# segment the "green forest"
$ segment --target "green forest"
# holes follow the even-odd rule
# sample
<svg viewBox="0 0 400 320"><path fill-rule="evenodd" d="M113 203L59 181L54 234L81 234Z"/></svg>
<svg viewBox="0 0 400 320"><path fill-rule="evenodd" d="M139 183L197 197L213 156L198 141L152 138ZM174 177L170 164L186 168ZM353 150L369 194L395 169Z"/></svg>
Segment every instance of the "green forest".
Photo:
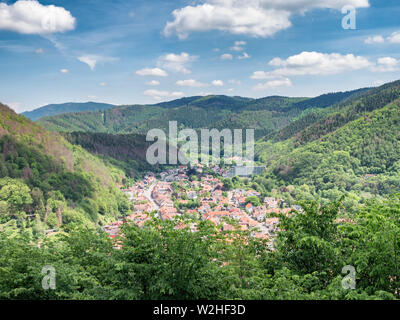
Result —
<svg viewBox="0 0 400 320"><path fill-rule="evenodd" d="M130 204L117 186L127 181L124 171L89 153L80 146L68 143L62 136L49 133L39 126L23 117L16 115L12 110L1 104L0 169L0 233L11 230L13 234L19 234L26 231L38 240L45 235L46 231L57 230L64 224L77 223L84 225L101 225L114 220L128 213L130 209Z"/></svg>
<svg viewBox="0 0 400 320"><path fill-rule="evenodd" d="M198 232L191 232L189 228L177 228L185 219L178 221L166 221L156 220L147 224L142 228L127 224L122 229L123 236L112 241L104 234L92 228L71 224L65 227L62 233L41 242L39 247L32 244L33 238L25 232L12 237L6 232L0 232L0 299L11 299L150 300L244 299L261 300L393 300L399 298L400 212L400 195L385 201L371 201L361 210L352 214L352 220L338 222L338 217L346 211L340 201L321 206L316 202L303 202L304 213L281 218L280 226L284 231L279 233L275 250L271 251L264 241L249 237L248 233L238 230L219 232L216 226L207 221L198 223ZM48 264L57 270L57 290L42 290L41 283L43 276L41 269ZM345 290L343 268L349 264L356 269L356 289ZM116 243L121 246L119 250L115 249Z"/></svg>

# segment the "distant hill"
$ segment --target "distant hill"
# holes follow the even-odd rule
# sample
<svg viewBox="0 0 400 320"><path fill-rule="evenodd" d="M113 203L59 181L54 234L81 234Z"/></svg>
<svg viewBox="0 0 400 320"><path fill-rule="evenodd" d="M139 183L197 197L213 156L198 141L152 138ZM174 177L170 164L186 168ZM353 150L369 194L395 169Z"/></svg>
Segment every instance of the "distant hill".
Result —
<svg viewBox="0 0 400 320"><path fill-rule="evenodd" d="M0 104L0 232L6 230L13 232L28 230L38 237L44 234L46 230L57 228L65 224L74 223L82 223L88 225L100 225L113 221L127 213L129 209L129 204L123 194L118 188L126 179L124 172L116 166L86 151L80 146L69 143L65 138L56 133L50 133L40 126L23 116L18 115L5 105Z"/></svg>
<svg viewBox="0 0 400 320"><path fill-rule="evenodd" d="M292 119L300 116L307 108L324 108L328 105L340 102L360 92L358 90L344 93L334 93L311 99L307 98L294 98L273 96L260 99L214 95L201 97L195 96L152 105L143 105L121 106L106 110L89 112L71 113L41 118L38 122L49 130L61 132L93 132L115 134L130 134L135 133L146 134L149 129L156 128L167 130L169 121L177 121L180 126L193 129L212 128L222 129L223 128L236 129L255 128L257 138L264 136L289 125Z"/></svg>
<svg viewBox="0 0 400 320"><path fill-rule="evenodd" d="M92 102L80 103L74 103L70 103L58 104L52 104L41 107L32 111L21 113L30 119L35 121L43 117L53 116L66 113L77 112L104 110L111 109L117 106L109 104Z"/></svg>

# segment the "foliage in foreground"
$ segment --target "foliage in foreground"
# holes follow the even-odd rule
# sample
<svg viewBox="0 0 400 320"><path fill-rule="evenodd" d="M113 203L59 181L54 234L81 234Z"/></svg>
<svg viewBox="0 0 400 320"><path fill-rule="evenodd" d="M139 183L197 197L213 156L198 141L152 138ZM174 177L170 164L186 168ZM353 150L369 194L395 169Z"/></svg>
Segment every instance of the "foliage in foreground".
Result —
<svg viewBox="0 0 400 320"><path fill-rule="evenodd" d="M65 232L38 244L33 242L29 235L10 237L4 232L0 233L0 299L7 299L392 299L399 298L399 272L400 240L398 236L400 229L400 196L387 201L370 203L354 215L352 220L339 222L338 217L342 209L340 202L322 206L315 202L303 203L304 213L282 218L275 250L271 251L264 241L250 238L246 232L232 231L225 233L217 232L216 227L208 222L197 222L198 232L192 232L182 224L190 225L190 221L153 221L141 229L133 225L125 225L122 230L124 235L114 243L103 233L95 230L69 225ZM56 273L56 290L43 290L41 269L47 265L54 266ZM346 290L342 288L342 267L352 265L356 270L356 290ZM120 249L115 248L116 243L122 245Z"/></svg>

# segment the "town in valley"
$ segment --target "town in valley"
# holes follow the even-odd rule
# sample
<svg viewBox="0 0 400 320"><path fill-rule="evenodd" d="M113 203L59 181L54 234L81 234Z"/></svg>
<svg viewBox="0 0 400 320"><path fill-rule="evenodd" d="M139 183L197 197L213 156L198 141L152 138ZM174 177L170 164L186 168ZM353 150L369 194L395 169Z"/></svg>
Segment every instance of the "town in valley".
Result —
<svg viewBox="0 0 400 320"><path fill-rule="evenodd" d="M251 236L268 241L269 245L273 249L273 240L279 230L279 215L283 214L288 215L302 210L300 206L288 206L283 199L277 199L273 197L262 197L260 193L250 188L226 190L222 178L230 176L230 172L244 172L243 177L249 172L259 173L266 168L257 167L249 169L244 167L233 167L228 170L215 166L208 168L198 164L193 167L183 166L167 170L158 174L149 173L141 180L137 182L131 187L122 190L132 203L134 211L128 216L102 228L112 239L117 238L120 233L120 227L125 223L132 222L139 227L143 227L145 223L153 219L170 220L176 219L182 216L189 216L200 222L207 220L213 223L224 232L232 231L237 229L250 232ZM191 232L196 232L197 223L193 222L189 225ZM191 175L194 171L197 175Z"/></svg>

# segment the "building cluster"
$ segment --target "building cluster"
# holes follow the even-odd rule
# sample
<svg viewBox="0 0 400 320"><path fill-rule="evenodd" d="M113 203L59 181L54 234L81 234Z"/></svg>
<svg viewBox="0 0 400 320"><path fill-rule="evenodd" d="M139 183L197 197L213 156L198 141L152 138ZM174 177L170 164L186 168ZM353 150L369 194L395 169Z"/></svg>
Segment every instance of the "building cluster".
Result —
<svg viewBox="0 0 400 320"><path fill-rule="evenodd" d="M200 220L207 220L220 227L222 232L237 229L249 231L250 235L259 238L269 240L271 244L279 228L279 215L288 215L302 208L296 207L288 207L283 200L270 197L262 198L260 193L254 190L235 189L230 191L224 191L224 185L219 178L209 175L202 175L200 179L193 180L189 179L188 172L189 168L182 166L178 168L162 172L157 179L154 175L150 174L130 188L123 191L133 203L133 213L126 218L142 228L145 222L157 217L163 220L169 220L181 215L189 215ZM121 221L103 228L112 237L117 236ZM190 226L192 231L196 231L196 223ZM248 199L259 199L256 203Z"/></svg>

